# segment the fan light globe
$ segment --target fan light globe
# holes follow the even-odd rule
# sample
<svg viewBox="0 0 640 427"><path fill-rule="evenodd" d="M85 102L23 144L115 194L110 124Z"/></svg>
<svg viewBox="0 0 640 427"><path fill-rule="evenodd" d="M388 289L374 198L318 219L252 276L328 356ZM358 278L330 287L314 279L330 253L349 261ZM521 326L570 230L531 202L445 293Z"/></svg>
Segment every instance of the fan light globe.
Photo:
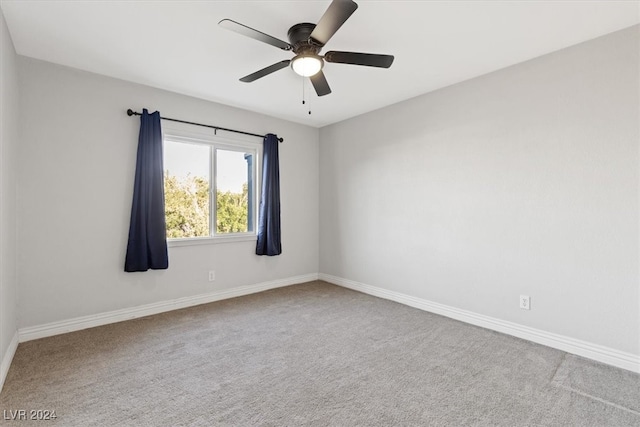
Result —
<svg viewBox="0 0 640 427"><path fill-rule="evenodd" d="M323 63L320 57L314 56L296 56L292 61L292 67L295 72L299 75L304 77L308 77L312 76L316 74L322 69Z"/></svg>

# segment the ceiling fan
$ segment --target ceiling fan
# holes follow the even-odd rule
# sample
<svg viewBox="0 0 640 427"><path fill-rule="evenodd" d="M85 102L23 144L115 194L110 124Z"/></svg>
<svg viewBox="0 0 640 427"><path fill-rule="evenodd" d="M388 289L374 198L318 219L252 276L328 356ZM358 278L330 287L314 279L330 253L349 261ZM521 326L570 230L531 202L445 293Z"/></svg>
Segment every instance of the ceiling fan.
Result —
<svg viewBox="0 0 640 427"><path fill-rule="evenodd" d="M300 23L292 26L288 31L289 43L229 19L224 19L219 22L220 26L246 36L279 48L286 51L292 51L296 54L291 60L287 59L274 64L241 78L240 81L249 83L273 73L290 65L295 72L304 77L309 77L318 96L323 96L329 94L331 90L322 70L324 62L348 64L384 68L388 68L393 64L394 56L368 53L336 51L328 51L323 55L319 55L320 51L337 31L355 11L358 6L353 0L333 0L317 24L307 23Z"/></svg>

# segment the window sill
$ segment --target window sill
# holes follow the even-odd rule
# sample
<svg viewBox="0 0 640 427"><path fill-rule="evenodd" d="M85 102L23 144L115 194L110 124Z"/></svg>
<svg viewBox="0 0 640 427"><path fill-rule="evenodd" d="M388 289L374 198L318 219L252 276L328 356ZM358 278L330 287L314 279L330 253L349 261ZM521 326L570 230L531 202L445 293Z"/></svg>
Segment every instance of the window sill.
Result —
<svg viewBox="0 0 640 427"><path fill-rule="evenodd" d="M208 237L191 238L171 239L167 239L167 243L168 247L196 246L199 245L208 245L226 243L231 243L251 241L256 241L258 237L254 234L247 234L245 235L228 236Z"/></svg>

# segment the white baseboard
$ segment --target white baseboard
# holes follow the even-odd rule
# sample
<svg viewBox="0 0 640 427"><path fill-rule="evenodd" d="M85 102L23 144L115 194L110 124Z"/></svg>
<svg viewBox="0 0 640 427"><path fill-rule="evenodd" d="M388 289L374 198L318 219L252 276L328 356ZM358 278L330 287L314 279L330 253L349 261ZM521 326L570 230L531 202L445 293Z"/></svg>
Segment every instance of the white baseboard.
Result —
<svg viewBox="0 0 640 427"><path fill-rule="evenodd" d="M188 307L246 295L260 292L271 289L317 280L319 274L314 273L305 275L297 276L224 290L166 301L91 315L30 327L20 328L18 332L19 342L23 342L104 325L151 315Z"/></svg>
<svg viewBox="0 0 640 427"><path fill-rule="evenodd" d="M640 356L565 336L544 331L503 320L487 316L400 293L342 278L321 273L317 277L323 281L378 297L390 300L409 306L503 333L604 363L634 372L640 373Z"/></svg>
<svg viewBox="0 0 640 427"><path fill-rule="evenodd" d="M534 342L634 372L640 373L640 356L565 336L544 331L419 298L393 291L322 273L314 273L305 275L297 276L198 295L86 316L31 327L21 328L14 337L2 360L0 367L0 391L3 384L18 343L146 316L188 307L260 292L267 290L320 279L333 284L430 312Z"/></svg>
<svg viewBox="0 0 640 427"><path fill-rule="evenodd" d="M0 362L0 392L2 391L6 377L8 372L17 348L18 344L18 333L16 332L13 337L7 349Z"/></svg>

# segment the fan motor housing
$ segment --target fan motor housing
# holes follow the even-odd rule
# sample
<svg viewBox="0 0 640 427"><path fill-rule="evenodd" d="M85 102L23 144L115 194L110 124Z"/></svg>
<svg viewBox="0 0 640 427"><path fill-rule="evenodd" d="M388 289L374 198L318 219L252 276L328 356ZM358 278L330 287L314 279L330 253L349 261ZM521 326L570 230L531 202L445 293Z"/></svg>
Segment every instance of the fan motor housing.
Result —
<svg viewBox="0 0 640 427"><path fill-rule="evenodd" d="M300 23L291 27L288 31L288 38L290 43L293 47L293 52L297 54L307 54L316 55L320 51L321 47L310 43L310 36L317 24L307 23Z"/></svg>

